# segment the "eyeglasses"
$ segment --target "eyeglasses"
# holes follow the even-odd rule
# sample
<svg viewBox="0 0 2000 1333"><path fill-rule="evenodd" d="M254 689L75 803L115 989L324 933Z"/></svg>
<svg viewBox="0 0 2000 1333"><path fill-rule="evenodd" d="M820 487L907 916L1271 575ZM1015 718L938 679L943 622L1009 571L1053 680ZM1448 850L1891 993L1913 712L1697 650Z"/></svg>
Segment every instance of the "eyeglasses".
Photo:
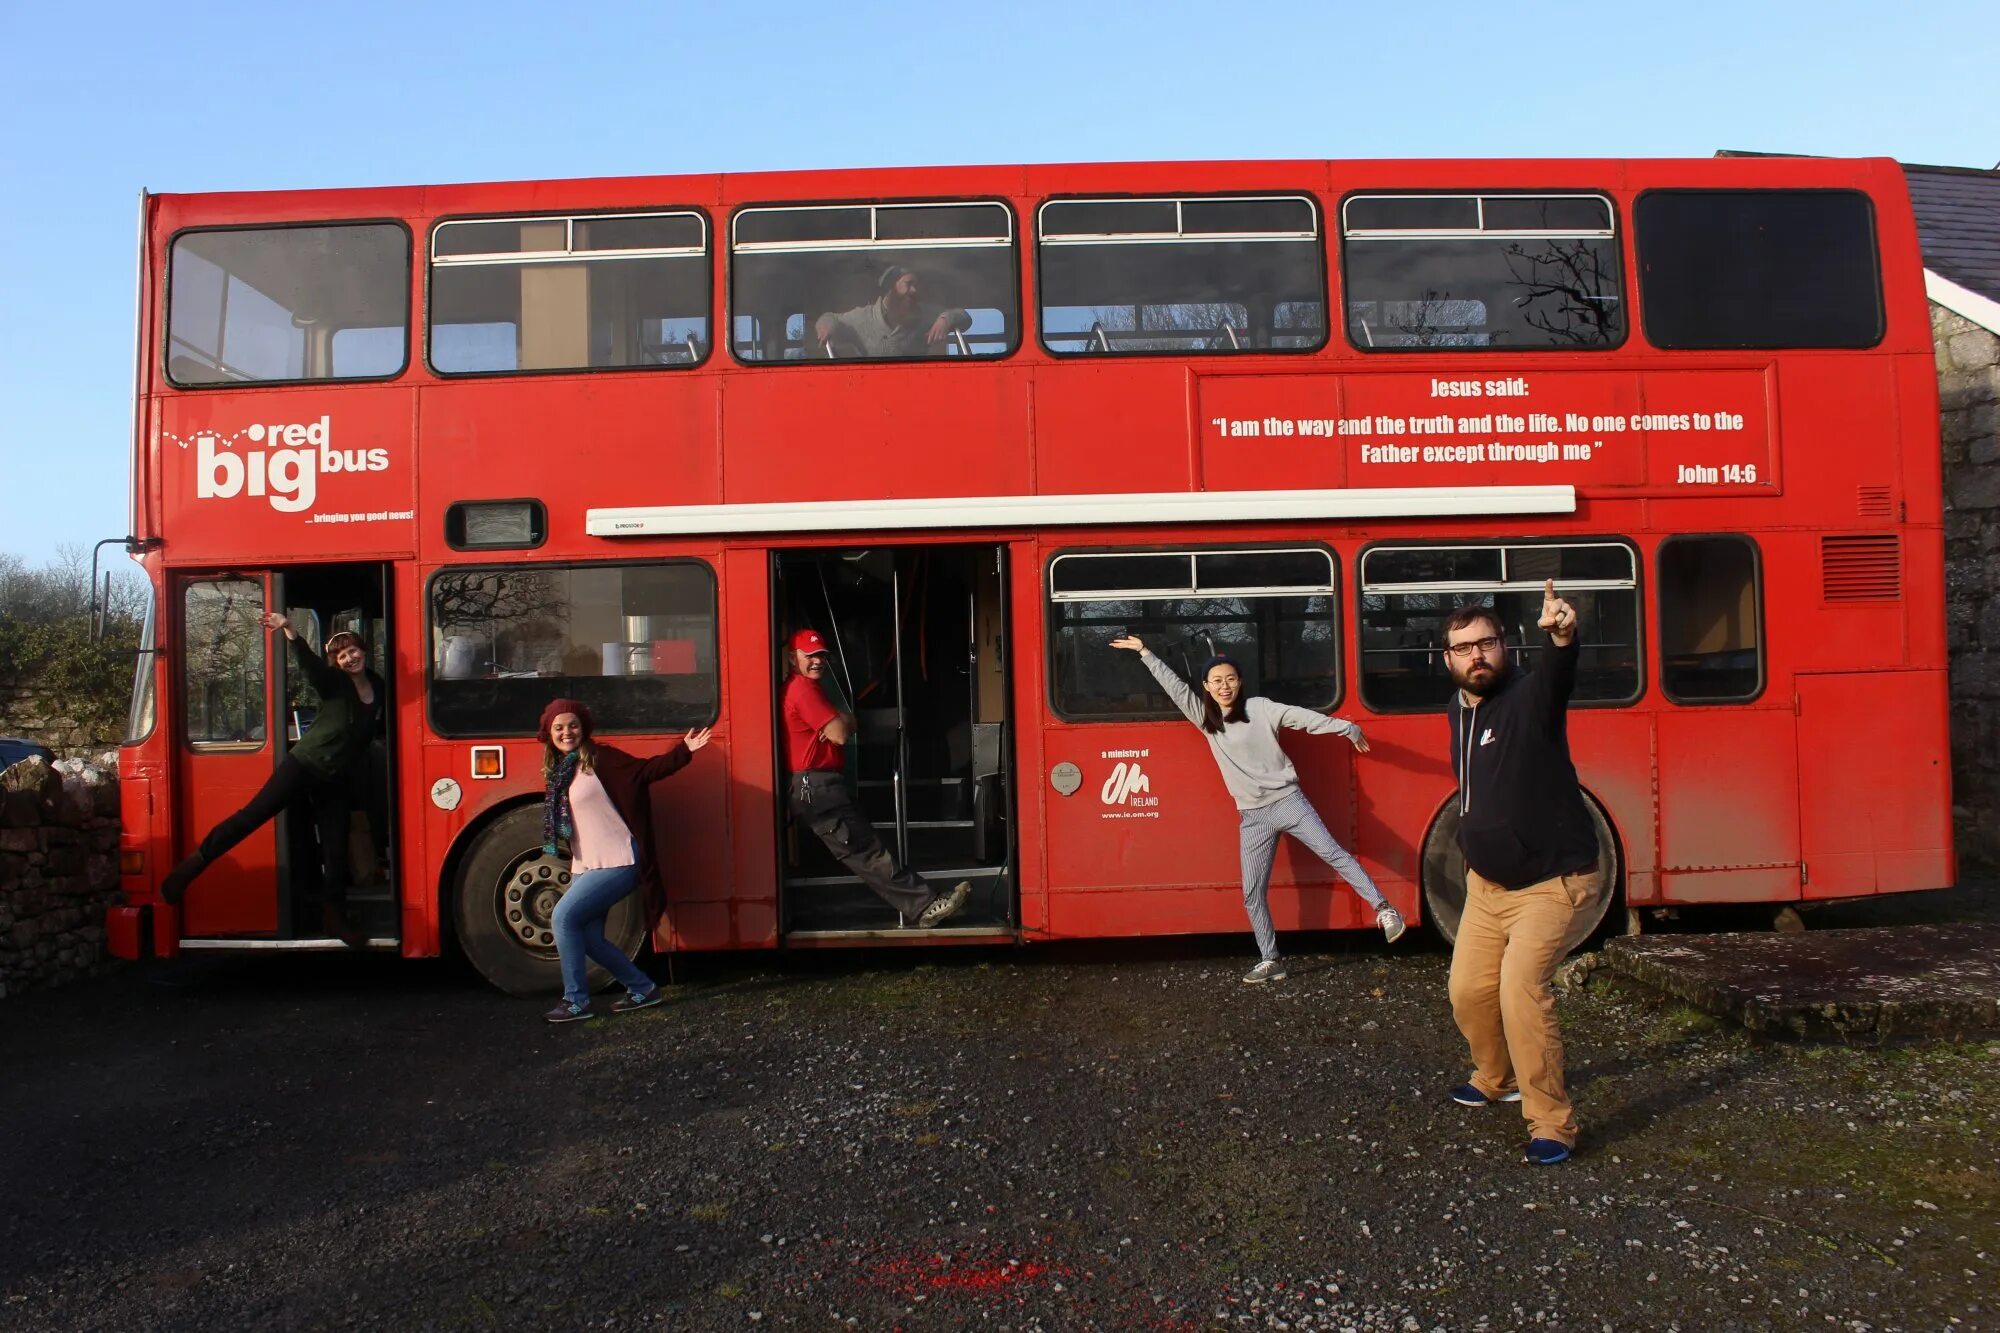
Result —
<svg viewBox="0 0 2000 1333"><path fill-rule="evenodd" d="M1469 657L1476 651L1484 655L1492 655L1502 646L1502 639L1495 636L1488 636L1476 640L1466 641L1448 645L1445 650L1451 655L1462 659Z"/></svg>

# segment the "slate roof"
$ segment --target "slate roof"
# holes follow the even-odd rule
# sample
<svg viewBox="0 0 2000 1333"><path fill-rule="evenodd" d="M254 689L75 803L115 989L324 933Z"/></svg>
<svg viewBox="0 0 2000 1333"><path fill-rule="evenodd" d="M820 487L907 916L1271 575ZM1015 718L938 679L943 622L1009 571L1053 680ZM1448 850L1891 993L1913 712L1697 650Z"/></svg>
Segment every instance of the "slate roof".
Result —
<svg viewBox="0 0 2000 1333"><path fill-rule="evenodd" d="M1903 164L1914 207L1925 266L1938 275L1989 300L2000 301L2000 170Z"/></svg>

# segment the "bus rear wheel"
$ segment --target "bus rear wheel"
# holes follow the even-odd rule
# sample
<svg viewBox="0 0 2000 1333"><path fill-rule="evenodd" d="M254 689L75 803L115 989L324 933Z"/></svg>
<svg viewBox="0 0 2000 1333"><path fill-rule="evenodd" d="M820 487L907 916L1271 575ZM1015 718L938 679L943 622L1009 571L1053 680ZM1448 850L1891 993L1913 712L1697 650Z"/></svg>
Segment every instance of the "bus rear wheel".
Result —
<svg viewBox="0 0 2000 1333"><path fill-rule="evenodd" d="M537 805L510 810L484 829L461 865L454 890L454 917L460 946L477 971L498 989L523 998L561 992L560 968L552 926L553 911L571 882L568 861L543 851L541 808ZM629 955L636 953L645 935L641 895L634 893L613 907L605 922L606 938ZM587 983L594 992L608 985L611 978L594 963L588 966Z"/></svg>
<svg viewBox="0 0 2000 1333"><path fill-rule="evenodd" d="M1459 810L1455 799L1446 802L1435 815L1425 836L1420 877L1427 919L1448 944L1455 940L1465 901L1465 865L1458 843ZM1586 904L1576 918L1564 943L1564 953L1572 952L1599 931L1619 896L1622 882L1622 860L1614 830L1598 802L1586 791L1583 795L1597 835L1600 888L1594 900Z"/></svg>

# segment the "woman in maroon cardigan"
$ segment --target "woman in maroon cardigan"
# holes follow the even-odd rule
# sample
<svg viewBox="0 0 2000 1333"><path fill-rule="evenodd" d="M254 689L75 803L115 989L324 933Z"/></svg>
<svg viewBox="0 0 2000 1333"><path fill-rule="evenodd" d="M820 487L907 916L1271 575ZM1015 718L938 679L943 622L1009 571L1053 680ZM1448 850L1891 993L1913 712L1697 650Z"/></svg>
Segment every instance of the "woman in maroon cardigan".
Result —
<svg viewBox="0 0 2000 1333"><path fill-rule="evenodd" d="M560 960L565 1000L544 1016L551 1024L594 1018L586 979L587 961L599 962L628 993L609 1007L613 1013L629 1012L662 1002L659 987L604 935L604 921L612 908L642 884L646 887L650 920L657 919L658 884L648 789L651 783L678 771L710 740L710 728L692 731L664 755L643 759L591 740L592 718L588 708L576 700L558 697L543 710L538 734L545 747L544 850L556 855L558 844L567 844L571 858L571 883L553 911L552 925Z"/></svg>

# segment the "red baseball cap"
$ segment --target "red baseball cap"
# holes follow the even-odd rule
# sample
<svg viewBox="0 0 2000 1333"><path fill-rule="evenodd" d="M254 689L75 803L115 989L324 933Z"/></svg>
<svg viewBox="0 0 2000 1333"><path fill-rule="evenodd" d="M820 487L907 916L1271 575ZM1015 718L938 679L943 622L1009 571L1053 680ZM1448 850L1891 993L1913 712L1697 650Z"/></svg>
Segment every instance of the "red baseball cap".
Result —
<svg viewBox="0 0 2000 1333"><path fill-rule="evenodd" d="M819 632L810 628L798 630L792 637L789 645L792 650L812 655L827 653L829 649Z"/></svg>

